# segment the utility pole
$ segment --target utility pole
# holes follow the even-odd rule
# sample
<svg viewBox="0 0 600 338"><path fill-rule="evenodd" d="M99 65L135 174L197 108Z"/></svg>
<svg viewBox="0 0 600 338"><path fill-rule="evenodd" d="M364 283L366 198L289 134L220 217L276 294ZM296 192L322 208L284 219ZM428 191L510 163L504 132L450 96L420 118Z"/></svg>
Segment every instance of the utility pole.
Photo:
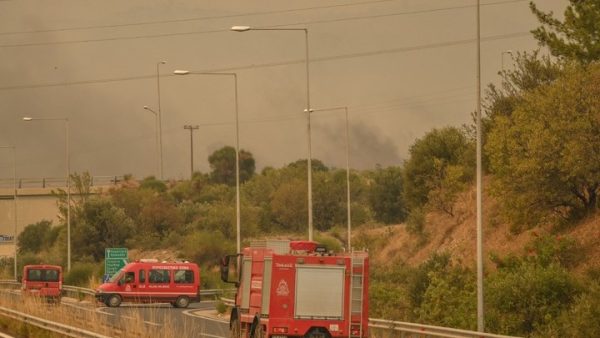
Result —
<svg viewBox="0 0 600 338"><path fill-rule="evenodd" d="M193 159L193 131L199 129L199 126L197 125L194 126L190 125L184 125L184 129L186 129L190 130L190 143L191 155L190 153L191 159L191 174L190 179L194 178L193 177L194 168Z"/></svg>

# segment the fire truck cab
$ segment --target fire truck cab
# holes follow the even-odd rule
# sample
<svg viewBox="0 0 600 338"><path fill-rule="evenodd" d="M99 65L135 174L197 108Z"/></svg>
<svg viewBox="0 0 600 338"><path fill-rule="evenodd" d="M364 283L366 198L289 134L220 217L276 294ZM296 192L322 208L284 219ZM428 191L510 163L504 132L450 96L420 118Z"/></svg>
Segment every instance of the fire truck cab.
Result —
<svg viewBox="0 0 600 338"><path fill-rule="evenodd" d="M127 264L107 281L97 288L95 296L98 301L103 303L110 307L118 307L122 301L140 303L170 303L173 307L186 308L190 302L200 302L200 281L199 268L196 263L182 262L159 262L155 259L146 259Z"/></svg>
<svg viewBox="0 0 600 338"><path fill-rule="evenodd" d="M309 241L292 241L269 240L253 243L238 255L231 255L224 257L221 263L221 277L223 281L236 284L237 288L234 307L230 317L231 338L289 338L293 337L316 338L364 338L368 337L368 256L367 252L333 253L317 243Z"/></svg>
<svg viewBox="0 0 600 338"><path fill-rule="evenodd" d="M46 298L47 300L60 302L62 292L63 274L61 266L51 265L27 265L23 267L22 288L22 292L25 294L38 296Z"/></svg>

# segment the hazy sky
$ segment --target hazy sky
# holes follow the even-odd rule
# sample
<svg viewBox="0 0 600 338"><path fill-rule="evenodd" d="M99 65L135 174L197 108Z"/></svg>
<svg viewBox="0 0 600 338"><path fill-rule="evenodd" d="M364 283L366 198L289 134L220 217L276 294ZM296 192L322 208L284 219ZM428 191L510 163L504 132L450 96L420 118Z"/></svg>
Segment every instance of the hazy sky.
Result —
<svg viewBox="0 0 600 338"><path fill-rule="evenodd" d="M157 173L155 116L141 107L146 105L158 111L156 63L164 59L167 63L160 66L164 175L168 178L189 177L190 142L186 124L201 125L194 135L195 170L209 171L207 156L224 145L235 145L234 90L232 78L209 76L172 76L173 69L185 69L200 72L223 71L238 73L240 132L240 147L254 153L258 169L268 166L278 167L307 156L306 118L303 112L306 105L305 48L303 31L251 31L239 34L228 29L235 24L258 27L309 28L311 107L349 106L351 166L360 169L401 164L414 140L433 128L466 123L476 106L476 0L309 0L235 1L147 0L0 0L0 145L16 144L18 176L28 178L65 176L64 124L60 121L21 121L23 115L44 118L68 117L70 121L71 171L88 171L95 176L132 174L138 178ZM497 81L504 51L532 50L538 47L528 32L538 25L524 0L481 0L482 84ZM334 167L345 167L344 119L342 110L312 114L312 156ZM12 159L6 149L0 149L0 180L12 178ZM562 14L568 0L536 0L540 8ZM510 56L504 54L504 67L511 67Z"/></svg>

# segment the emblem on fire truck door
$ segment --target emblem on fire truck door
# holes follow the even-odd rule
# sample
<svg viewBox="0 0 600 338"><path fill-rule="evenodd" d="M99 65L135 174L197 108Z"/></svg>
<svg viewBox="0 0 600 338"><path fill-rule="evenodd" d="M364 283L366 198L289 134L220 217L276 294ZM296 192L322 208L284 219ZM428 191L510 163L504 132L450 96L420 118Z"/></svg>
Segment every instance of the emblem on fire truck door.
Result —
<svg viewBox="0 0 600 338"><path fill-rule="evenodd" d="M277 297L278 296L288 296L290 292L289 293L289 288L287 282L283 279L281 279L276 290Z"/></svg>

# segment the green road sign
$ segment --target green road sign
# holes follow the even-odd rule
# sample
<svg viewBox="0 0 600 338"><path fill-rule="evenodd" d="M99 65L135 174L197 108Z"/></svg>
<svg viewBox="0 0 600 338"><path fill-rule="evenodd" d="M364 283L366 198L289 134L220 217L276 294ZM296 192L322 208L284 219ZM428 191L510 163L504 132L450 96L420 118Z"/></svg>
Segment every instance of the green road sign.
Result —
<svg viewBox="0 0 600 338"><path fill-rule="evenodd" d="M127 259L128 257L128 249L126 248L106 248L105 251L105 258L107 259L111 258L112 259Z"/></svg>
<svg viewBox="0 0 600 338"><path fill-rule="evenodd" d="M105 251L105 275L112 276L122 268L128 263L128 252L127 248L106 248Z"/></svg>

